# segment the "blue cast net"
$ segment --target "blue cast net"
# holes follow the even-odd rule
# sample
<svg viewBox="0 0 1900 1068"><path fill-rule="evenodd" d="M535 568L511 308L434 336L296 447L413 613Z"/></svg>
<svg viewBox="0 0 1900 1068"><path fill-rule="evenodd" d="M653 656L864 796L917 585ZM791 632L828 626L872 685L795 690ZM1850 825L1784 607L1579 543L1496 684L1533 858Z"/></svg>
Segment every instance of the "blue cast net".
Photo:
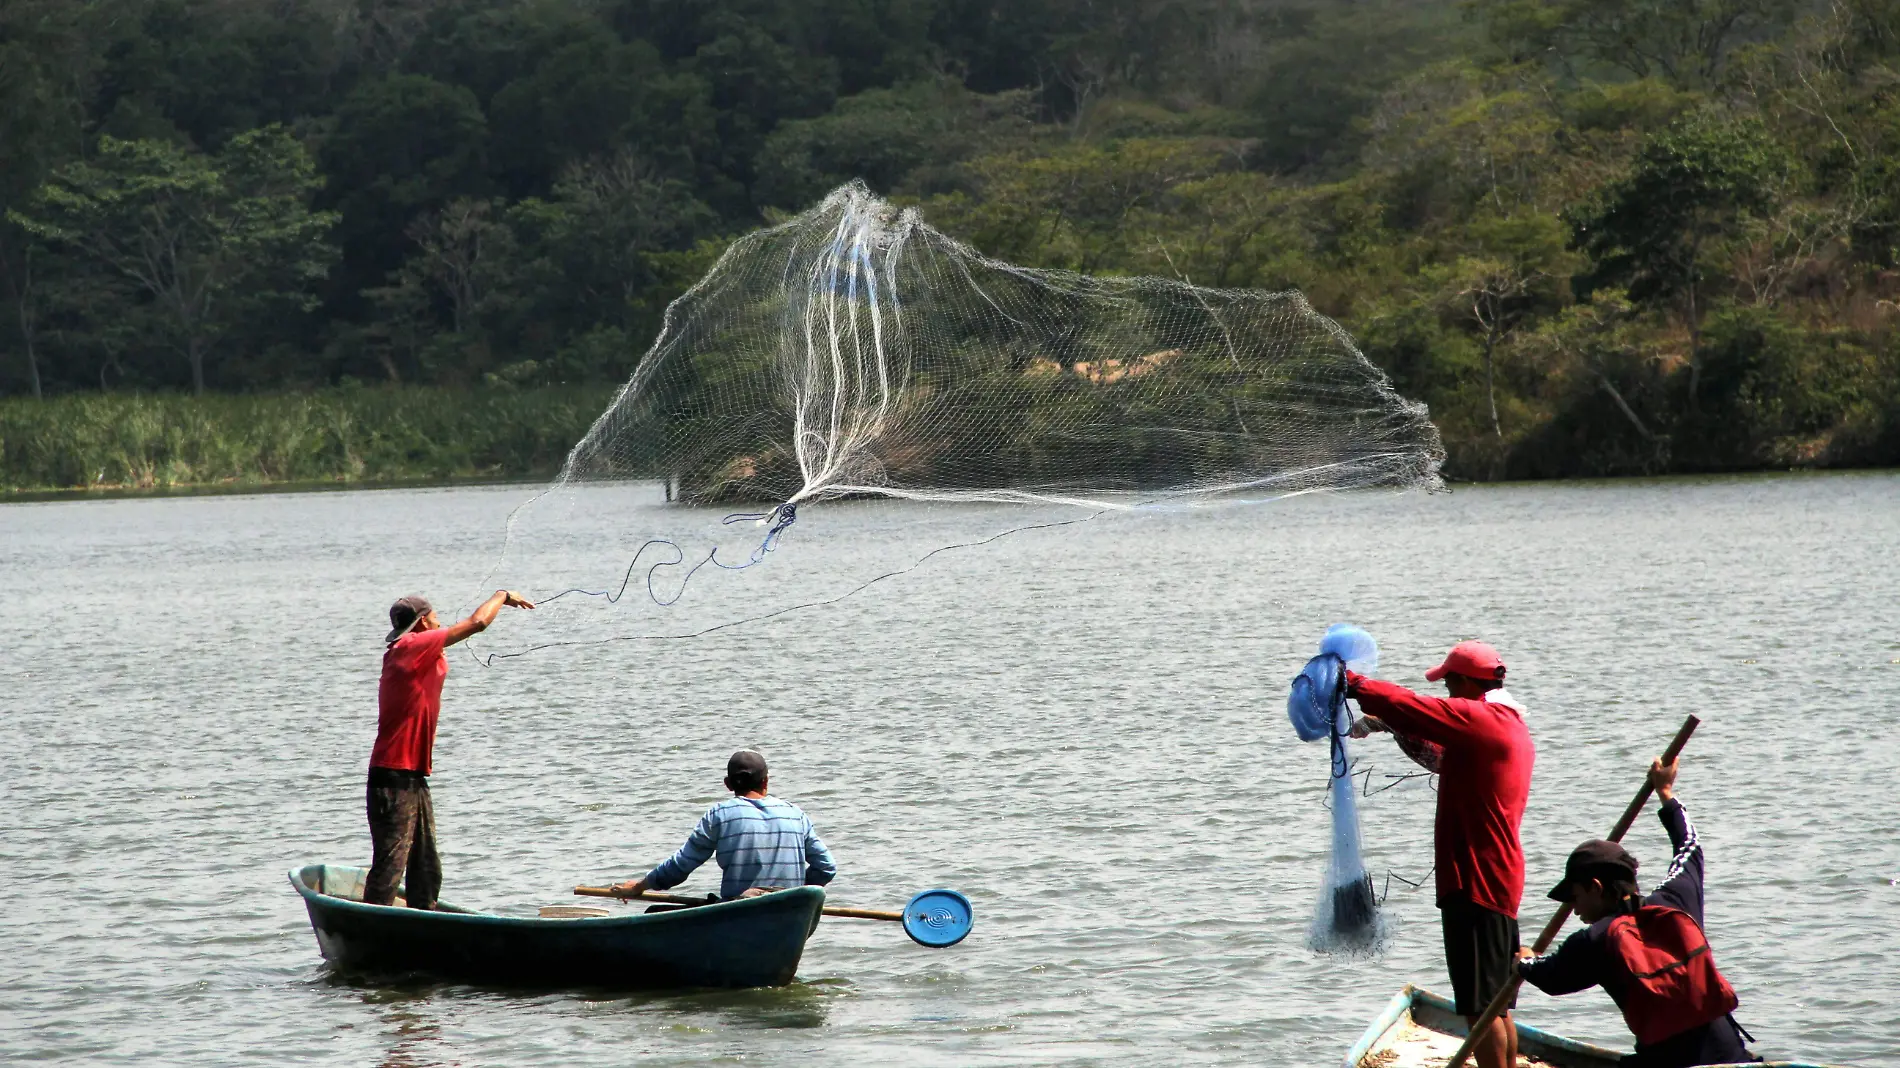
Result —
<svg viewBox="0 0 1900 1068"><path fill-rule="evenodd" d="M1378 901L1363 859L1352 764L1348 743L1353 718L1345 693L1345 669L1365 673L1376 669L1378 649L1371 635L1359 627L1342 623L1331 626L1320 642L1320 650L1293 680L1288 697L1288 717L1302 741L1329 740L1329 793L1332 822L1332 841L1326 875L1309 935L1309 944L1318 952L1367 951L1377 945L1382 933Z"/></svg>

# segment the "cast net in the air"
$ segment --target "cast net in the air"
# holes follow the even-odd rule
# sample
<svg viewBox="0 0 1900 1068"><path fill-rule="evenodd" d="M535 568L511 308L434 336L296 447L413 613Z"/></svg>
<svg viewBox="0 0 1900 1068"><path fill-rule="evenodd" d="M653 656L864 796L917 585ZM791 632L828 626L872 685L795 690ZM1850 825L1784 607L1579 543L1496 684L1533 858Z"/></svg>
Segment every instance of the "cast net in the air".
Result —
<svg viewBox="0 0 1900 1068"><path fill-rule="evenodd" d="M853 587L850 581L914 563L934 536L938 547L1021 522L1132 508L1254 500L1325 489L1437 487L1442 447L1423 406L1403 399L1335 322L1315 312L1299 293L1209 289L1155 277L1113 278L1018 267L982 255L852 183L796 218L738 239L707 274L668 309L661 332L616 398L572 451L557 482L512 520L503 578L534 594L590 583L586 593L613 594L625 583L647 607L679 600L707 574L748 568L791 540L811 544L809 505L867 497L1014 506L1014 518L980 507L965 522L865 550L852 574L752 591L713 613L721 618ZM557 626L562 613L536 613L535 630ZM912 526L906 518L860 518L872 525ZM674 610L673 632L692 629Z"/></svg>
<svg viewBox="0 0 1900 1068"><path fill-rule="evenodd" d="M1114 494L1211 495L1267 488L1282 493L1321 488L1436 485L1442 448L1423 406L1405 401L1332 320L1316 313L1299 293L1208 289L1159 278L1108 278L1018 267L982 256L853 183L784 224L739 239L705 278L668 309L664 329L616 400L571 453L561 479L664 478L680 501L791 503L864 495L933 499L1109 502Z"/></svg>

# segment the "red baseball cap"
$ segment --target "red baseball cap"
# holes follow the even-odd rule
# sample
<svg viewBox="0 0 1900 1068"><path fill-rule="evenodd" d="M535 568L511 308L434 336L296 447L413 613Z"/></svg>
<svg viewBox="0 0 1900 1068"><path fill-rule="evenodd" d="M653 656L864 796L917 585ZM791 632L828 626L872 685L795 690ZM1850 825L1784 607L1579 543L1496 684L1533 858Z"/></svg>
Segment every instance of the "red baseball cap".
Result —
<svg viewBox="0 0 1900 1068"><path fill-rule="evenodd" d="M1450 674L1457 674L1480 680L1501 681L1505 678L1505 665L1494 647L1479 641L1464 641L1454 646L1440 665L1426 672L1425 679L1435 682Z"/></svg>

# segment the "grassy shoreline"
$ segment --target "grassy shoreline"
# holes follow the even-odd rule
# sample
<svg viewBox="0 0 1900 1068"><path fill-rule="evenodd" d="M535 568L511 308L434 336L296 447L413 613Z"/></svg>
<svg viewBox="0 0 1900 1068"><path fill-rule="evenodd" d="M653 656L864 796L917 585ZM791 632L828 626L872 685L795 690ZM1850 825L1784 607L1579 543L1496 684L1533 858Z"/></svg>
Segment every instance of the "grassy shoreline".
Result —
<svg viewBox="0 0 1900 1068"><path fill-rule="evenodd" d="M22 397L0 398L0 501L29 501L89 496L310 490L533 481L551 477L615 394L617 385L568 387L452 389L435 387L341 388L302 393L194 396L167 393L71 394L38 401ZM1813 461L1802 463L1740 462L1706 468L1685 465L1644 474L1716 474L1886 467L1876 449L1865 464ZM1448 441L1452 455L1445 474L1451 482L1493 483L1502 465L1487 462L1465 441ZM1582 476L1587 479L1632 477L1604 472Z"/></svg>
<svg viewBox="0 0 1900 1068"><path fill-rule="evenodd" d="M75 394L36 401L25 398L0 399L0 493L10 498L61 491L256 488L289 484L355 486L408 482L501 481L551 475L611 399L616 386L532 389L358 388L287 394L185 396L176 394Z"/></svg>
<svg viewBox="0 0 1900 1068"><path fill-rule="evenodd" d="M425 477L346 481L342 480L182 483L149 487L101 485L87 487L0 489L0 504L237 496L473 487L543 486L555 476L553 471L515 475L450 477L442 478Z"/></svg>

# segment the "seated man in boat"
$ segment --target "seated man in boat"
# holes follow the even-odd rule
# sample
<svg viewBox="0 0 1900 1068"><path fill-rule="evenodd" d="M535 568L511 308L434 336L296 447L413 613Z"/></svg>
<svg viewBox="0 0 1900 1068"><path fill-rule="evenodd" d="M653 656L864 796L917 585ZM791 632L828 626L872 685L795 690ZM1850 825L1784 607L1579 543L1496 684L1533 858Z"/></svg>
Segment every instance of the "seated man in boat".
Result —
<svg viewBox="0 0 1900 1068"><path fill-rule="evenodd" d="M405 881L405 902L412 908L433 909L440 889L441 875L428 782L443 683L448 667L442 650L486 629L503 606L532 609L532 604L512 591L497 591L467 618L451 625L442 626L428 600L415 595L401 598L388 610L392 628L387 636L379 689L378 732L369 763L367 809L373 848L372 864L365 883L364 901L373 904L393 904L398 879Z"/></svg>
<svg viewBox="0 0 1900 1068"><path fill-rule="evenodd" d="M1635 1068L1670 1068L1758 1061L1743 1045L1743 1033L1731 1015L1739 1000L1715 965L1703 930L1704 856L1698 836L1674 790L1679 763L1664 764L1657 758L1648 777L1661 803L1659 815L1675 851L1662 883L1645 898L1637 886L1638 861L1618 844L1597 840L1582 843L1567 859L1564 878L1548 897L1573 904L1586 928L1573 934L1554 953L1537 958L1520 949L1519 971L1527 982L1554 996L1601 985L1617 1004L1636 1039L1636 1052L1622 1062Z"/></svg>
<svg viewBox="0 0 1900 1068"><path fill-rule="evenodd" d="M615 890L634 897L647 890L664 890L677 885L709 858L716 856L722 871L721 898L728 900L771 890L806 885L826 886L836 875L835 863L807 817L796 805L768 795L768 768L763 754L743 748L729 758L724 785L736 796L711 806L678 852L640 879L616 884Z"/></svg>
<svg viewBox="0 0 1900 1068"><path fill-rule="evenodd" d="M1346 672L1347 692L1367 715L1354 725L1355 737L1379 730L1392 732L1412 758L1440 775L1434 837L1436 891L1448 970L1458 1012L1473 1024L1508 981L1520 938L1517 915L1524 884L1524 864L1519 832L1527 801L1535 751L1519 705L1502 690L1506 668L1495 648L1477 641L1456 644L1442 664L1426 673L1427 681L1445 681L1448 697L1421 695L1398 685ZM1517 1035L1510 1012L1501 1015L1473 1049L1477 1068L1511 1068L1517 1064Z"/></svg>

